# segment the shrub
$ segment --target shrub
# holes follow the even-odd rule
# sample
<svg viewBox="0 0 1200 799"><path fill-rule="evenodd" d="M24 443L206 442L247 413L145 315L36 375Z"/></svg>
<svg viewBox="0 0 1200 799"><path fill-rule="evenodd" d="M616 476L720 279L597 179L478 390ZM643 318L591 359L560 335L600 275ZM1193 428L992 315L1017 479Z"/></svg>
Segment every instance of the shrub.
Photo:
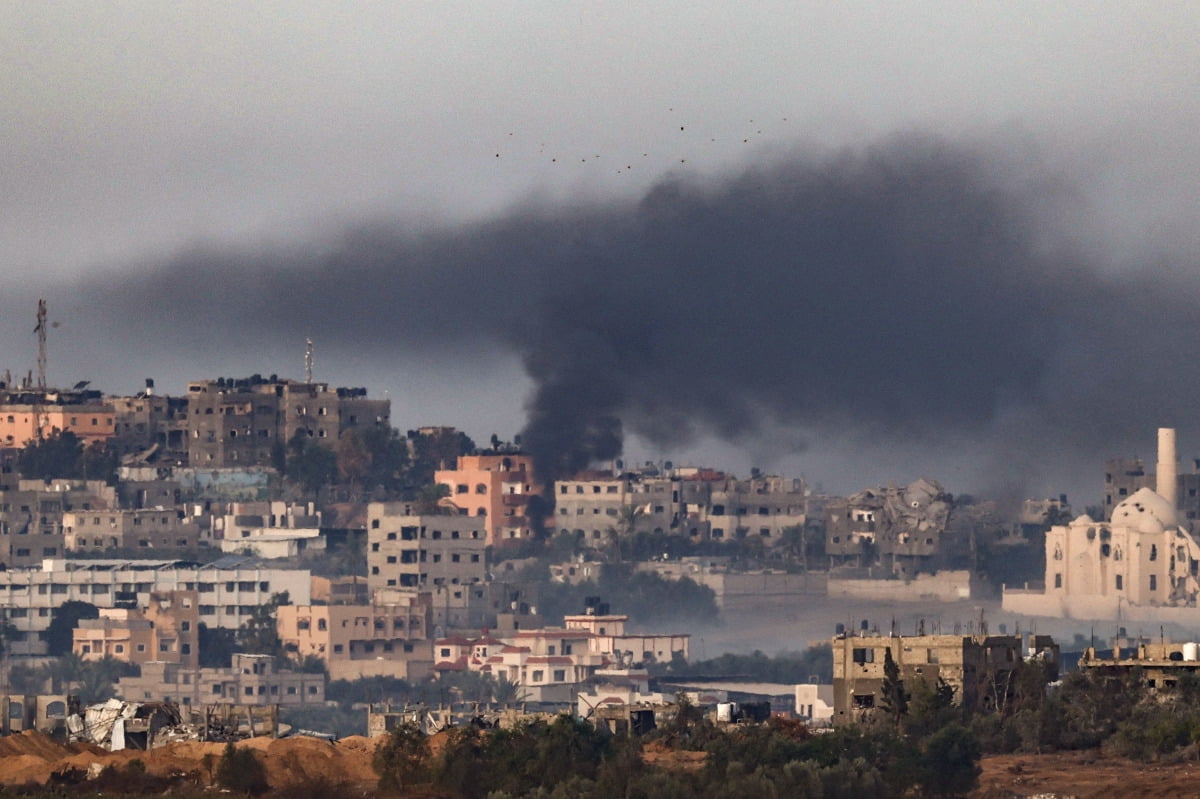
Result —
<svg viewBox="0 0 1200 799"><path fill-rule="evenodd" d="M253 751L248 748L239 748L228 742L217 766L215 778L219 784L233 792L256 796L265 792L269 788L265 767L255 756Z"/></svg>

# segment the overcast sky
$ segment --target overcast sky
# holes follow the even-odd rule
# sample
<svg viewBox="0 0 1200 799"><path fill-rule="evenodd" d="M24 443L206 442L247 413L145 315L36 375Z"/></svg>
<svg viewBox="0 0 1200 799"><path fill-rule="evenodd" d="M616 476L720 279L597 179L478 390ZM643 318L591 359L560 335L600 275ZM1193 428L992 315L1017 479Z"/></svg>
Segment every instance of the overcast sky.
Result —
<svg viewBox="0 0 1200 799"><path fill-rule="evenodd" d="M1133 390L1154 394L1161 375L1137 377L1136 360L1149 356L1163 373L1194 368L1188 343L1199 330L1162 328L1194 322L1183 292L1192 288L1199 249L1200 14L1191 3L539 3L481 3L3 3L0 7L0 271L0 336L14 373L33 368L33 300L44 294L51 302L50 380L61 384L89 378L108 391L134 391L146 376L177 392L187 378L256 372L301 377L305 324L272 307L295 274L298 295L317 284L339 314L351 313L367 287L339 283L336 274L374 275L353 261L364 253L386 263L388 295L369 303L373 321L343 335L328 323L316 324L318 377L389 392L397 425L455 424L483 442L494 431L506 438L526 425L525 401L544 383L527 376L545 356L533 339L562 332L550 323L525 330L452 322L460 289L463 309L479 314L467 285L437 285L522 266L481 255L471 244L490 241L538 261L537 236L553 239L566 226L594 232L591 252L530 270L540 286L603 259L610 223L623 229L668 184L742 208L746 175L823 175L841 187L861 185L863 158L889 172L915 158L905 141L922 140L910 179L937 181L947 162L970 161L971 188L951 180L927 202L1004 194L997 207L1034 211L1018 225L1023 278L1067 265L1095 291L1082 299L1119 317L1123 335L1163 342L1152 357L1103 338L1103 315L1056 322L1055 303L1070 309L1076 278L1049 281L1063 296L1045 305L1017 292L1007 313L1040 315L1021 335L1074 324L1026 380L999 373L986 412L936 435L938 402L920 425L914 412L895 436L885 414L853 419L768 406L771 424L744 431L720 418L719 403L697 404L694 428L675 440L660 428L681 422L643 396L619 395L608 409L625 421L628 456L703 460L744 472L752 462L846 491L891 478L934 477L958 492L1018 483L1028 493L1083 489L1096 501L1103 457L1150 448L1157 424L1181 426L1181 453L1200 452L1200 426L1185 418L1193 380L1166 380L1171 399L1114 428L1111 440L1063 423L1066 409L1111 424L1104 397ZM422 330L388 322L388 300L410 317L412 296L435 308ZM929 336L918 336L912 370L947 370ZM345 244L366 228L401 242L385 252ZM1003 446L1027 423L1036 427L1045 452ZM854 407L835 380L808 404ZM636 263L651 239L640 233L615 240ZM402 257L419 241L429 243L420 267L406 272ZM331 252L340 267L314 278L314 264ZM783 204L811 222L810 196ZM882 323L863 337L894 341L896 330ZM728 278L735 284L753 264L731 263ZM1173 300L1172 314L1155 319L1158 298ZM792 353L797 361L823 342L807 340ZM464 251L478 270L452 268ZM622 378L641 375L631 364L615 364ZM681 366L703 381L703 362ZM911 220L912 207L885 208ZM661 278L687 282L683 268ZM815 254L803 268L822 274ZM720 318L735 333L737 315ZM770 355L788 358L786 341Z"/></svg>

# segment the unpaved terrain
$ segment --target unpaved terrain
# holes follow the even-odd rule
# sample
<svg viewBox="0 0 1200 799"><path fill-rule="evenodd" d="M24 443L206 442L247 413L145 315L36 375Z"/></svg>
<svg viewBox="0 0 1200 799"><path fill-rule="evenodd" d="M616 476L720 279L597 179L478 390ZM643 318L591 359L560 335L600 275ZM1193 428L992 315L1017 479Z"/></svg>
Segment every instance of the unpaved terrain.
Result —
<svg viewBox="0 0 1200 799"><path fill-rule="evenodd" d="M93 772L108 766L122 768L135 759L143 762L147 774L164 777L186 776L201 784L209 784L225 746L219 743L178 742L149 751L126 750L110 753L90 744L59 744L38 733L27 732L0 739L0 784L11 786L44 783L54 775L76 770ZM332 743L312 738L296 737L283 739L253 738L238 745L253 749L266 767L269 782L274 787L315 782L373 786L377 779L371 765L375 742L357 735Z"/></svg>
<svg viewBox="0 0 1200 799"><path fill-rule="evenodd" d="M1171 763L1141 763L1109 757L1092 751L1039 755L1008 755L984 757L979 788L970 795L975 799L1003 799L1028 797L1094 799L1117 797L1124 799L1157 799L1161 797L1200 797L1200 762L1193 760Z"/></svg>
<svg viewBox="0 0 1200 799"><path fill-rule="evenodd" d="M970 795L974 799L1068 799L1188 797L1200 797L1200 761L1192 758L1171 763L1141 763L1106 757L1097 752L1038 755L1008 755L984 757L979 788ZM111 753L89 744L60 744L43 735L31 732L0 738L0 785L15 786L46 783L56 773L96 771L110 765L121 769L133 760L141 760L148 774L161 777L186 776L200 785L209 785L225 745L217 743L179 742L147 752L129 750ZM309 784L346 785L369 789L377 782L371 763L376 741L356 736L333 743L301 737L283 739L255 738L239 744L253 749L264 764L272 787ZM658 741L645 747L646 761L668 769L693 770L703 767L702 753L673 751ZM444 733L430 741L435 752L444 744Z"/></svg>

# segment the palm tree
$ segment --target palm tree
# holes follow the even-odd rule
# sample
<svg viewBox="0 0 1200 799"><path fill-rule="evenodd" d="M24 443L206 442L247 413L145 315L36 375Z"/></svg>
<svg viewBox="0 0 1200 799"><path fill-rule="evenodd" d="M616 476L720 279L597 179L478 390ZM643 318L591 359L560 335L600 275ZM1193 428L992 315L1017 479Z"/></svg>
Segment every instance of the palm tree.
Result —
<svg viewBox="0 0 1200 799"><path fill-rule="evenodd" d="M491 683L491 698L493 702L503 705L517 704L526 700L528 695L519 683L512 681L506 675L502 675Z"/></svg>
<svg viewBox="0 0 1200 799"><path fill-rule="evenodd" d="M646 511L645 506L628 504L619 507L616 525L606 529L605 533L614 552L616 562L620 563L622 559L622 542L629 540L635 531L639 521Z"/></svg>

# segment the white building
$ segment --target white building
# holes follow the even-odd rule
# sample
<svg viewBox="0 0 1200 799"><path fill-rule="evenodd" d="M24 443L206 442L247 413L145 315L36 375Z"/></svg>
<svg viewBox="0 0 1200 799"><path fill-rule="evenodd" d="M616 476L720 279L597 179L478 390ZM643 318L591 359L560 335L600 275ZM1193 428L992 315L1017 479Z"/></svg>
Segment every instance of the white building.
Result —
<svg viewBox="0 0 1200 799"><path fill-rule="evenodd" d="M46 655L44 635L57 609L67 600L86 602L101 608L147 606L152 593L176 590L197 591L200 622L210 628L237 629L276 594L287 592L290 601L299 604L311 603L311 576L309 570L265 568L254 558L228 557L203 565L171 560L44 560L41 569L0 570L0 612L17 630L10 649L15 655Z"/></svg>

